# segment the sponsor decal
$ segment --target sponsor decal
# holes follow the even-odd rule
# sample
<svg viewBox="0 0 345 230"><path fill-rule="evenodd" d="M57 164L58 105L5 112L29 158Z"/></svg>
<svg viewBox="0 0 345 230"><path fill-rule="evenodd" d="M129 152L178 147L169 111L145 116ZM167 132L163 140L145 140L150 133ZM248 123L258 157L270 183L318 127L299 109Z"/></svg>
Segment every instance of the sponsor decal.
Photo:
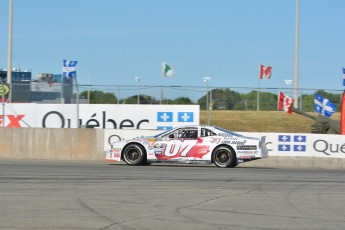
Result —
<svg viewBox="0 0 345 230"><path fill-rule="evenodd" d="M246 140L242 140L244 141L231 141L231 144L238 145L246 145L244 144L248 141Z"/></svg>
<svg viewBox="0 0 345 230"><path fill-rule="evenodd" d="M125 119L120 122L116 122L115 120L111 119L107 119L106 112L107 111L102 111L102 113L101 117L97 116L97 113L95 113L90 117L92 118L88 120L84 123L83 119L79 119L81 125L92 126L95 128L109 128L109 125L113 127L110 127L116 129L133 128L140 129L140 125L143 123L150 123L148 119L145 119L141 120L137 123L136 123L129 119ZM60 123L60 127L53 127L55 128L71 128L71 119L65 119L65 118L62 113L61 113L57 111L51 111L49 112L43 116L42 123L42 127L45 128L52 128L52 127L48 127L47 123L49 123L49 120L54 120L54 123ZM98 119L100 118L101 120Z"/></svg>
<svg viewBox="0 0 345 230"><path fill-rule="evenodd" d="M121 152L121 148L114 148L111 150L115 153L120 153Z"/></svg>
<svg viewBox="0 0 345 230"><path fill-rule="evenodd" d="M240 156L239 159L250 159L255 158L255 156Z"/></svg>
<svg viewBox="0 0 345 230"><path fill-rule="evenodd" d="M222 138L217 138L211 137L209 141L210 143L217 144L220 142Z"/></svg>
<svg viewBox="0 0 345 230"><path fill-rule="evenodd" d="M138 105L87 105L81 104L77 122L75 106L66 104L56 105L46 104L44 105L33 103L31 104L17 104L5 105L6 110L6 114L0 114L0 127L15 127L22 128L26 127L41 128L75 128L82 127L108 129L155 129L170 130L180 124L187 124L199 125L199 107L195 105L186 106L182 105L172 105L168 107L164 105L159 106L153 105L144 106ZM136 113L138 107L142 108L140 113Z"/></svg>
<svg viewBox="0 0 345 230"><path fill-rule="evenodd" d="M107 152L108 156L107 158L109 159L110 158L120 158L121 157L121 153L119 151L115 151L115 149L111 149L113 150L110 150Z"/></svg>
<svg viewBox="0 0 345 230"><path fill-rule="evenodd" d="M258 154L258 151L247 150L241 151L243 150L239 150L235 152L238 154Z"/></svg>
<svg viewBox="0 0 345 230"><path fill-rule="evenodd" d="M237 150L257 150L257 146L253 145L246 145L248 146L242 145L238 145L237 148Z"/></svg>
<svg viewBox="0 0 345 230"><path fill-rule="evenodd" d="M233 135L226 133L220 133L217 135L221 136L226 137L233 137ZM236 139L237 139L237 138L236 137Z"/></svg>
<svg viewBox="0 0 345 230"><path fill-rule="evenodd" d="M320 153L322 153L328 156L332 155L332 153L341 153L345 154L345 143L341 144L335 143L330 143L324 140L316 140L313 144L313 146L314 150Z"/></svg>
<svg viewBox="0 0 345 230"><path fill-rule="evenodd" d="M5 127L11 127L20 128L22 127L19 122L23 119L25 115L21 114L22 115L4 115L6 116L0 115L0 124L1 128L3 125L3 123L5 119L5 117L7 117L10 123Z"/></svg>

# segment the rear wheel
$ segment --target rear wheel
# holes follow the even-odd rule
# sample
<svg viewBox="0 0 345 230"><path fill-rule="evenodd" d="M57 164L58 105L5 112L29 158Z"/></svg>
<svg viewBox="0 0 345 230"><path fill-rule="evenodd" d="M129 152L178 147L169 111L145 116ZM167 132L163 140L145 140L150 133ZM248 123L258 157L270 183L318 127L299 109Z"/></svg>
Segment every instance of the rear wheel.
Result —
<svg viewBox="0 0 345 230"><path fill-rule="evenodd" d="M213 161L217 167L225 168L234 167L236 166L236 155L234 151L230 148L225 146L219 146L221 147L217 147L214 151L213 157Z"/></svg>
<svg viewBox="0 0 345 230"><path fill-rule="evenodd" d="M123 160L129 165L143 165L146 161L146 154L144 150L140 145L136 144L130 144L124 149L123 156Z"/></svg>

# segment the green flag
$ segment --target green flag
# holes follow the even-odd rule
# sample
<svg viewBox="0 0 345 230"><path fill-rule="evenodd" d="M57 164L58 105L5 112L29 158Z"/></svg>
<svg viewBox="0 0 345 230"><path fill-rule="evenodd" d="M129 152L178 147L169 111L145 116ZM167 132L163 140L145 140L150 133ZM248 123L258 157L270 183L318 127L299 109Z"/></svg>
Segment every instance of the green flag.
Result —
<svg viewBox="0 0 345 230"><path fill-rule="evenodd" d="M173 69L171 65L169 65L164 62L162 62L162 77L171 77L173 73Z"/></svg>

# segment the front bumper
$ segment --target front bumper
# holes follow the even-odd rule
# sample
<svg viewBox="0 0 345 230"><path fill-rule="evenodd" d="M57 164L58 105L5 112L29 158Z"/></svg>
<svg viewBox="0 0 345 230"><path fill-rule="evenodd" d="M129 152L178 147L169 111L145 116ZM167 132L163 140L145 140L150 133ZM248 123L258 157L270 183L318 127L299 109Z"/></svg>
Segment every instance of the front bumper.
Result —
<svg viewBox="0 0 345 230"><path fill-rule="evenodd" d="M110 150L106 150L106 154L105 159L107 161L111 161L116 162L121 161L121 154L117 152L116 152L112 149L108 149Z"/></svg>

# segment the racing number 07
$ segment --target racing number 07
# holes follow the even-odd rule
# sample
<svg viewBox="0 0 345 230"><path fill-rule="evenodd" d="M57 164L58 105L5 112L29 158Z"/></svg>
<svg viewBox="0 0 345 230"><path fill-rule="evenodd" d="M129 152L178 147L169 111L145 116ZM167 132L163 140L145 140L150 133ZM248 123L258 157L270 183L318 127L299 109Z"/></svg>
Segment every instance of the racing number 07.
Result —
<svg viewBox="0 0 345 230"><path fill-rule="evenodd" d="M178 140L174 140L169 142L168 142L163 151L164 155L170 157L177 156L186 157L186 156L191 149L196 145L197 141L198 140L183 140L185 141Z"/></svg>

